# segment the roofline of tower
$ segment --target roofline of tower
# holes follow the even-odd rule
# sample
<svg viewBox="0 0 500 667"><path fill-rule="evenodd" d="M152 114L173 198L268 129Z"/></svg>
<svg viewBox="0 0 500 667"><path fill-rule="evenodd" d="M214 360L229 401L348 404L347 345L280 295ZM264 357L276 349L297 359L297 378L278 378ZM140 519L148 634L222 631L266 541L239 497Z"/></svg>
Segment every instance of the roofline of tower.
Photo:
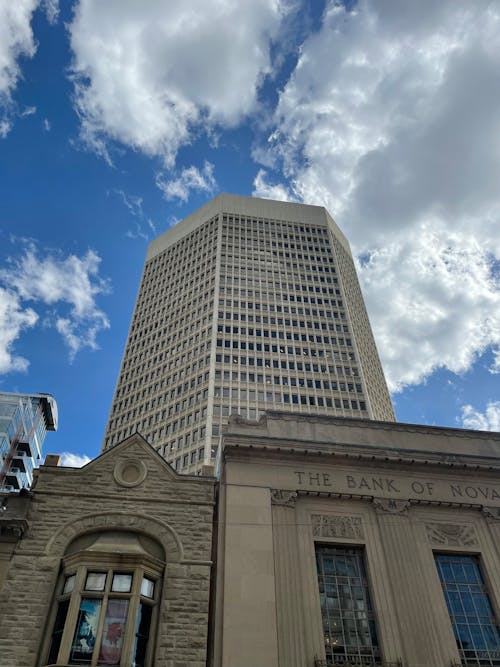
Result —
<svg viewBox="0 0 500 667"><path fill-rule="evenodd" d="M346 250L351 253L348 240L328 212L323 206L317 206L292 202L277 201L246 196L221 193L155 239L149 244L146 257L146 261L151 259L187 235L212 218L221 213L230 213L267 219L280 220L289 222L306 223L322 226L329 226ZM305 210L307 209L307 220L303 219Z"/></svg>

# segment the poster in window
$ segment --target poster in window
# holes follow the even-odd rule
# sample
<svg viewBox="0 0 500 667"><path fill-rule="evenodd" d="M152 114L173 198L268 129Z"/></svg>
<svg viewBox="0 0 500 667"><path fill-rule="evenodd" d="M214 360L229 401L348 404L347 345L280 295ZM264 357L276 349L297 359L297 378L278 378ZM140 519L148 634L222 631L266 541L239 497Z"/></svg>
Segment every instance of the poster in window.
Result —
<svg viewBox="0 0 500 667"><path fill-rule="evenodd" d="M100 599L82 598L79 611L78 620L73 641L71 653L71 661L80 664L90 664L95 643L102 601Z"/></svg>
<svg viewBox="0 0 500 667"><path fill-rule="evenodd" d="M107 606L106 615L104 622L103 632L99 656L99 665L119 665L120 663L129 601L126 599L110 599Z"/></svg>

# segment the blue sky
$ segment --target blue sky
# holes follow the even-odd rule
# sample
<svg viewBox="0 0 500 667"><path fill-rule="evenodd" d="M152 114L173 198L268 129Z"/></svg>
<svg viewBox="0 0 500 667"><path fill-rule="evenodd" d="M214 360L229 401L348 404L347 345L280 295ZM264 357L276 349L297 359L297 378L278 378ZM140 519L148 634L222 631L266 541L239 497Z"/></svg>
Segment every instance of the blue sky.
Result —
<svg viewBox="0 0 500 667"><path fill-rule="evenodd" d="M400 421L500 430L500 286L500 2L378 0L343 3L299 0L257 0L228 3L221 0L67 0L0 0L0 390L53 393L60 407L60 429L46 439L45 452L64 453L66 463L98 454L148 242L220 191L325 205L351 241L377 342Z"/></svg>

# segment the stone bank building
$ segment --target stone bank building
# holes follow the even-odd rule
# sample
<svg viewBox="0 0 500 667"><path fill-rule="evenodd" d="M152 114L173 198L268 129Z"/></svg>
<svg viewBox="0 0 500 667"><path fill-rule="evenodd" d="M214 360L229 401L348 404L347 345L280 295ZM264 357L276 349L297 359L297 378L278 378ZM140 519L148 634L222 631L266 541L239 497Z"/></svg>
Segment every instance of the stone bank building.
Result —
<svg viewBox="0 0 500 667"><path fill-rule="evenodd" d="M51 456L38 471L33 491L0 498L0 667L65 667L73 665L140 667L326 667L330 666L443 667L500 665L500 434L328 416L268 411L256 422L233 417L222 437L216 473L207 466L199 476L177 474L141 436L132 436L80 469L60 468Z"/></svg>

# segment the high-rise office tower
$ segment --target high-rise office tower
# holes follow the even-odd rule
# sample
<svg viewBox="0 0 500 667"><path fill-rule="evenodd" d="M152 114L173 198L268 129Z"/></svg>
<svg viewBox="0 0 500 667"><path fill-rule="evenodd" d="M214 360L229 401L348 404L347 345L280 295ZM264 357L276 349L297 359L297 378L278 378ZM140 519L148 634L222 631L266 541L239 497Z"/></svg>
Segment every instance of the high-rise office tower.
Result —
<svg viewBox="0 0 500 667"><path fill-rule="evenodd" d="M179 471L196 472L215 457L219 434L231 413L255 420L267 408L298 412L394 421L394 413L347 241L325 208L222 194L164 233L150 244L102 448L109 448L137 430Z"/></svg>
<svg viewBox="0 0 500 667"><path fill-rule="evenodd" d="M18 491L24 488L30 488L33 478L33 470L42 457L42 447L47 430L57 430L58 420L58 411L55 399L50 394L30 394L0 393L0 491Z"/></svg>

